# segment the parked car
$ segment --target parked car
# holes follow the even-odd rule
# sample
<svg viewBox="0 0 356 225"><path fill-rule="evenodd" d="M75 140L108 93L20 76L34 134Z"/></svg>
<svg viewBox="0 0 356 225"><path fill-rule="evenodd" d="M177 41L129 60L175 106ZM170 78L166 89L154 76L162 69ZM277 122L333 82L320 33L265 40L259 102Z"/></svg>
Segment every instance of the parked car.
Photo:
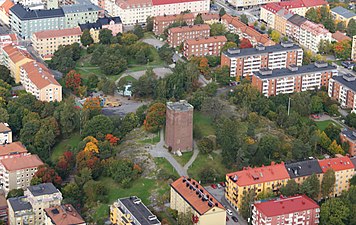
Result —
<svg viewBox="0 0 356 225"><path fill-rule="evenodd" d="M342 64L341 65L345 68L349 69L353 69L353 68L355 64L349 61L344 61L340 63Z"/></svg>
<svg viewBox="0 0 356 225"><path fill-rule="evenodd" d="M320 119L320 115L316 114L312 114L311 117L314 119Z"/></svg>
<svg viewBox="0 0 356 225"><path fill-rule="evenodd" d="M232 220L235 222L238 222L238 218L234 216L232 216Z"/></svg>
<svg viewBox="0 0 356 225"><path fill-rule="evenodd" d="M210 186L214 189L216 189L218 187L214 184L213 184Z"/></svg>
<svg viewBox="0 0 356 225"><path fill-rule="evenodd" d="M217 187L220 189L222 187L218 182Z"/></svg>
<svg viewBox="0 0 356 225"><path fill-rule="evenodd" d="M226 221L229 221L229 217L227 215L226 217Z"/></svg>
<svg viewBox="0 0 356 225"><path fill-rule="evenodd" d="M225 182L220 182L219 184L223 187L227 186L226 185Z"/></svg>
<svg viewBox="0 0 356 225"><path fill-rule="evenodd" d="M226 210L226 211L228 215L232 216L232 211L229 209Z"/></svg>

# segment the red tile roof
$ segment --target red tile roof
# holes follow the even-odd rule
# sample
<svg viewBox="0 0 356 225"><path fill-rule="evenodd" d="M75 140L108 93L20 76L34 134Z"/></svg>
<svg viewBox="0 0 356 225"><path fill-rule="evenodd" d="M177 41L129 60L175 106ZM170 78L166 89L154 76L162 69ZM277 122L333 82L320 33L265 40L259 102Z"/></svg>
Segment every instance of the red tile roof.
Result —
<svg viewBox="0 0 356 225"><path fill-rule="evenodd" d="M292 0L288 1L285 1L269 3L262 7L275 14L276 13L281 9L283 8L288 9L298 8L309 7L319 7L329 4L324 0Z"/></svg>
<svg viewBox="0 0 356 225"><path fill-rule="evenodd" d="M314 7L319 6L328 5L327 1L323 0L301 0L306 7Z"/></svg>
<svg viewBox="0 0 356 225"><path fill-rule="evenodd" d="M226 42L227 40L225 36L213 36L213 37L197 39L190 39L186 40L186 44L191 45L201 44L210 43L222 42Z"/></svg>
<svg viewBox="0 0 356 225"><path fill-rule="evenodd" d="M4 3L0 6L0 10L3 11L8 15L9 13L10 8L15 5L14 4L11 0L5 0L5 2L2 2Z"/></svg>
<svg viewBox="0 0 356 225"><path fill-rule="evenodd" d="M287 198L283 198L275 200L271 200L266 202L259 203L255 203L254 205L258 211L262 213L264 216L268 217L272 217L280 215L284 215L286 214L319 208L318 204L308 197L304 195L299 195L301 196L296 196Z"/></svg>
<svg viewBox="0 0 356 225"><path fill-rule="evenodd" d="M160 22L175 21L181 19L185 20L192 19L194 20L195 17L193 13L189 13L185 14L171 15L157 16L154 18L155 23L156 22Z"/></svg>
<svg viewBox="0 0 356 225"><path fill-rule="evenodd" d="M57 85L60 86L60 85L56 80L48 68L44 65L40 63L36 62L28 62L21 66L27 73L28 78L35 84L37 88L41 89L51 84Z"/></svg>
<svg viewBox="0 0 356 225"><path fill-rule="evenodd" d="M176 33L192 31L193 31L210 30L210 26L207 24L201 24L197 25L194 25L178 27L171 28L169 29L169 33Z"/></svg>
<svg viewBox="0 0 356 225"><path fill-rule="evenodd" d="M336 32L332 34L332 38L336 40L338 42L345 41L345 40L349 41L353 40L352 39L339 31L336 31Z"/></svg>
<svg viewBox="0 0 356 225"><path fill-rule="evenodd" d="M186 2L190 2L203 1L201 0L152 0L152 4L154 5L158 5L173 4Z"/></svg>
<svg viewBox="0 0 356 225"><path fill-rule="evenodd" d="M11 130L8 125L9 124L0 123L0 132L2 133L3 132L7 132L11 131Z"/></svg>
<svg viewBox="0 0 356 225"><path fill-rule="evenodd" d="M5 156L10 155L15 153L19 154L23 153L21 154L27 153L27 149L23 146L21 142L11 142L13 143L2 145L0 145L0 156Z"/></svg>
<svg viewBox="0 0 356 225"><path fill-rule="evenodd" d="M50 208L48 208L44 209L44 210L46 214L51 220L54 225L71 225L84 224L85 222L78 212L76 210L71 204L67 204L65 205L57 206Z"/></svg>
<svg viewBox="0 0 356 225"><path fill-rule="evenodd" d="M201 16L203 20L204 21L215 20L219 20L220 18L219 14L207 13L202 13Z"/></svg>
<svg viewBox="0 0 356 225"><path fill-rule="evenodd" d="M38 39L53 38L69 36L80 36L82 33L80 27L74 27L76 28L71 28L59 30L48 30L36 32L34 34Z"/></svg>
<svg viewBox="0 0 356 225"><path fill-rule="evenodd" d="M319 164L321 168L324 173L330 168L334 170L335 171L339 171L351 169L354 169L354 167L349 157L346 156L342 156L344 157L326 159L322 160L318 160Z"/></svg>
<svg viewBox="0 0 356 225"><path fill-rule="evenodd" d="M264 166L257 168L252 168L248 167L243 169L243 170L227 174L227 176L231 178L232 180L236 180L235 183L239 186L247 186L262 183L279 180L289 179L290 177L287 170L286 169L283 162L281 164L277 164L273 163L272 162L270 166Z"/></svg>
<svg viewBox="0 0 356 225"><path fill-rule="evenodd" d="M261 7L275 14L276 13L281 9L284 8L278 4L273 2L274 3L269 3Z"/></svg>
<svg viewBox="0 0 356 225"><path fill-rule="evenodd" d="M15 171L23 169L38 167L44 164L37 155L25 155L27 156L23 156L11 158L1 159L0 162L8 171Z"/></svg>
<svg viewBox="0 0 356 225"><path fill-rule="evenodd" d="M18 48L13 45L8 45L3 48L3 49L9 57L12 62L15 63L16 63L24 59L29 58L31 59L31 56L26 51L18 49Z"/></svg>
<svg viewBox="0 0 356 225"><path fill-rule="evenodd" d="M172 183L171 186L191 207L201 215L202 215L214 207L217 207L225 210L225 209L220 202L215 199L207 190L196 181L190 178L186 179L188 178L182 176L177 180ZM204 202L201 194L199 198L199 189L209 200L210 201L205 200ZM209 206L208 203L209 201L213 203L212 206Z"/></svg>

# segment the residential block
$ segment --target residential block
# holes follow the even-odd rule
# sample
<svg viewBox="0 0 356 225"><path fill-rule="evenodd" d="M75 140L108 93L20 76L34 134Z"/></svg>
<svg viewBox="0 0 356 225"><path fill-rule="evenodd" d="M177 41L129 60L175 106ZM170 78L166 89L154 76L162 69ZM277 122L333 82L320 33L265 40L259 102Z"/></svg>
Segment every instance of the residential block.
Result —
<svg viewBox="0 0 356 225"><path fill-rule="evenodd" d="M328 93L329 97L339 102L341 107L350 109L355 112L356 108L356 77L350 74L342 74L344 75L336 76L332 77L329 82Z"/></svg>
<svg viewBox="0 0 356 225"><path fill-rule="evenodd" d="M1 4L0 9L0 19L5 25L9 25L9 15L10 17L9 11L12 6L14 6L14 3L10 0L6 0Z"/></svg>
<svg viewBox="0 0 356 225"><path fill-rule="evenodd" d="M352 19L356 20L356 13L353 12L343 7L339 6L335 7L330 10L331 14L332 15L334 20L338 22L343 22L345 23L345 27L347 27L350 20Z"/></svg>
<svg viewBox="0 0 356 225"><path fill-rule="evenodd" d="M116 225L130 224L141 225L161 225L161 222L157 218L142 202L137 196L130 196L132 197L123 198L119 199L110 206L110 218L111 224Z"/></svg>
<svg viewBox="0 0 356 225"><path fill-rule="evenodd" d="M8 207L8 224L11 225L37 225L35 222L35 215L33 211L33 209L31 205L27 200L25 196L23 196L19 197L11 198L7 199Z"/></svg>
<svg viewBox="0 0 356 225"><path fill-rule="evenodd" d="M324 86L326 89L329 85L329 81L332 76L337 76L338 72L336 67L332 66L325 62L315 62L314 64L304 65L299 67L291 65L286 68L272 70L268 69L262 69L258 72L254 72L252 78L252 86L258 89L260 93L266 96L266 97L273 96L280 94L284 94L312 90L317 90Z"/></svg>
<svg viewBox="0 0 356 225"><path fill-rule="evenodd" d="M227 41L226 37L224 36L216 36L212 37L207 37L199 39L190 39L185 41L183 47L183 55L188 59L195 56L199 57L204 56L212 56L210 55L218 56L220 55L222 47L224 46Z"/></svg>
<svg viewBox="0 0 356 225"><path fill-rule="evenodd" d="M0 123L0 145L1 143L4 147L4 145L12 143L12 131L8 124L6 123Z"/></svg>
<svg viewBox="0 0 356 225"><path fill-rule="evenodd" d="M11 142L13 143L9 143L0 145L0 160L3 159L20 157L26 155L28 155L28 152L21 142Z"/></svg>
<svg viewBox="0 0 356 225"><path fill-rule="evenodd" d="M171 28L168 30L168 34L167 41L170 46L174 48L181 45L185 40L194 39L199 39L206 38L210 37L210 26L207 24L200 24L198 25L194 25L186 26Z"/></svg>
<svg viewBox="0 0 356 225"><path fill-rule="evenodd" d="M79 26L77 25L79 24L92 23L96 22L103 10L89 0L76 0L75 4L60 6L63 11L65 19L65 22L64 27L67 28L71 28Z"/></svg>
<svg viewBox="0 0 356 225"><path fill-rule="evenodd" d="M154 17L153 24L153 31L156 35L160 35L164 33L165 29L169 27L169 25L173 24L173 23L178 21L187 23L187 25L194 25L195 14L191 13L184 14L186 13L183 14L166 15L158 16Z"/></svg>
<svg viewBox="0 0 356 225"><path fill-rule="evenodd" d="M323 173L318 161L315 159L309 159L311 160L307 160L289 163L285 163L285 167L287 170L290 177L290 179L295 179L296 183L301 184L310 176L314 174L317 176L321 183L322 172Z"/></svg>
<svg viewBox="0 0 356 225"><path fill-rule="evenodd" d="M352 156L356 156L356 131L348 128L345 128L341 131L340 136L340 140L343 144L344 142L348 143L348 149L344 149Z"/></svg>
<svg viewBox="0 0 356 225"><path fill-rule="evenodd" d="M202 186L196 181L190 178L181 177L172 183L171 182L170 201L170 208L179 212L177 213L187 213L189 212L193 214L192 219L194 224L201 225L226 225L226 210L222 204L217 200Z"/></svg>
<svg viewBox="0 0 356 225"><path fill-rule="evenodd" d="M172 151L182 151L180 152L191 151L193 148L193 106L186 101L182 100L178 102L167 102L166 113L166 117L165 140L165 145L172 148Z"/></svg>
<svg viewBox="0 0 356 225"><path fill-rule="evenodd" d="M238 80L242 77L248 77L261 69L277 69L286 68L287 66L294 65L301 66L303 58L303 51L301 47L290 42L282 42L281 44L270 46L264 47L266 46L259 45L255 48L240 49L236 48L229 49L221 54L221 66L227 65L230 69L230 77L234 77Z"/></svg>
<svg viewBox="0 0 356 225"><path fill-rule="evenodd" d="M70 204L66 204L64 205L56 206L49 208L44 209L45 214L44 212L45 221L44 225L86 225L86 223L84 220L74 207Z"/></svg>
<svg viewBox="0 0 356 225"><path fill-rule="evenodd" d="M310 198L304 195L298 195L300 196L287 197L289 198L282 197L274 200L270 200L265 202L255 202L252 207L252 225L284 224L304 224L315 225L319 224L320 212L320 206Z"/></svg>

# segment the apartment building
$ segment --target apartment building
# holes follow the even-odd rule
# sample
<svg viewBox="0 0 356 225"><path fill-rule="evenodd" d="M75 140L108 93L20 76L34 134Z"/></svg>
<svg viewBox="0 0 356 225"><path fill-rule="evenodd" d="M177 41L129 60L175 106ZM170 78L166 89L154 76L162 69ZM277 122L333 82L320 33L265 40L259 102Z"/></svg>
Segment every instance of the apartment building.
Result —
<svg viewBox="0 0 356 225"><path fill-rule="evenodd" d="M165 29L170 25L177 21L186 22L188 26L189 25L194 25L194 23L195 15L192 13L183 13L185 14L180 14L168 15L158 16L154 17L153 24L153 31L156 35L160 35L163 34Z"/></svg>
<svg viewBox="0 0 356 225"><path fill-rule="evenodd" d="M331 169L335 171L335 174L336 180L333 192L332 191L331 196L336 196L334 197L340 196L343 191L347 191L348 190L350 185L349 181L355 173L355 169L354 166L349 157L345 156L341 156L343 157L324 159L319 161L320 166L323 172L324 173Z"/></svg>
<svg viewBox="0 0 356 225"><path fill-rule="evenodd" d="M350 159L355 168L355 176L356 174L356 156L352 157Z"/></svg>
<svg viewBox="0 0 356 225"><path fill-rule="evenodd" d="M193 147L193 110L194 110L193 106L186 101L182 100L178 102L167 102L166 113L166 117L165 140L165 144L170 147L171 147L173 152L179 151L183 152L188 151L192 151Z"/></svg>
<svg viewBox="0 0 356 225"><path fill-rule="evenodd" d="M331 33L321 24L317 24L307 20L299 15L294 15L288 19L286 27L286 35L293 39L301 45L315 53L319 52L318 51L319 44L321 40L331 41L332 39Z"/></svg>
<svg viewBox="0 0 356 225"><path fill-rule="evenodd" d="M91 23L79 24L80 29L83 33L85 29L86 30L89 30L90 34L93 39L94 43L98 43L100 41L99 38L99 34L100 30L104 29L108 29L112 31L112 35L115 36L119 33L123 33L123 26L120 17L105 17L103 18L99 18L95 23Z"/></svg>
<svg viewBox="0 0 356 225"><path fill-rule="evenodd" d="M308 197L304 195L300 195L287 198L282 197L274 200L270 200L265 202L255 202L252 207L252 225L284 224L302 224L315 225L319 224L320 212L320 208L318 204Z"/></svg>
<svg viewBox="0 0 356 225"><path fill-rule="evenodd" d="M210 0L183 0L185 1L177 0L105 0L105 10L112 16L120 16L124 25L133 25L137 23L146 23L147 16L154 17L159 16L180 14L180 13L188 10L192 13L208 13L210 9Z"/></svg>
<svg viewBox="0 0 356 225"><path fill-rule="evenodd" d="M256 197L259 193L269 191L279 191L279 187L280 188L285 185L290 178L288 173L283 162L279 164L272 162L271 165L257 168L252 168L248 167L243 169L243 170L227 174L226 179L225 198L229 203L233 207L237 210L241 207L241 201L245 191L255 190Z"/></svg>
<svg viewBox="0 0 356 225"><path fill-rule="evenodd" d="M335 7L330 10L331 14L332 15L334 20L340 22L344 22L346 27L347 27L350 20L352 19L356 20L356 13L353 12L343 7L339 6Z"/></svg>
<svg viewBox="0 0 356 225"><path fill-rule="evenodd" d="M291 18L294 14L292 13L288 10L283 8L276 13L274 29L281 33L283 35L287 34L286 33L287 22L289 18Z"/></svg>
<svg viewBox="0 0 356 225"><path fill-rule="evenodd" d="M64 5L61 7L63 11L65 18L65 22L64 27L67 28L73 28L78 26L78 24L93 23L97 21L99 17L99 15L104 11L96 5L92 3L88 0L76 0L75 4L68 5Z"/></svg>
<svg viewBox="0 0 356 225"><path fill-rule="evenodd" d="M179 212L177 213L185 213L189 212L193 214L192 219L194 224L199 225L226 225L226 210L222 204L217 200L202 186L196 181L190 178L181 177L172 183L171 182L170 201L170 208Z"/></svg>
<svg viewBox="0 0 356 225"><path fill-rule="evenodd" d="M200 24L198 25L194 25L186 26L171 28L168 30L168 34L167 41L170 46L174 48L181 45L185 40L194 39L199 39L206 38L210 37L210 26L207 24Z"/></svg>
<svg viewBox="0 0 356 225"><path fill-rule="evenodd" d="M22 155L22 156L10 158L5 158L0 160L0 180L1 184L0 189L7 194L10 190L15 189L19 189L21 188L24 189L31 185L30 184L31 180L37 169L41 165L43 165L43 163L37 155Z"/></svg>
<svg viewBox="0 0 356 225"><path fill-rule="evenodd" d="M9 224L7 223L8 219L8 206L7 201L5 197L6 196L0 195L0 220L5 222L5 224Z"/></svg>
<svg viewBox="0 0 356 225"><path fill-rule="evenodd" d="M28 153L27 149L23 146L21 142L11 142L13 143L1 144L0 147L0 160L3 159L19 157L23 156L28 154Z"/></svg>
<svg viewBox="0 0 356 225"><path fill-rule="evenodd" d="M311 90L318 90L323 86L327 88L329 84L330 77L337 76L338 72L336 67L332 66L325 62L315 62L315 64L305 65L299 67L291 65L286 68L273 70L267 69L262 69L258 72L255 72L252 77L252 85L259 90L261 94L265 95L266 97L273 96L280 94L299 92Z"/></svg>
<svg viewBox="0 0 356 225"><path fill-rule="evenodd" d="M227 30L232 33L238 34L241 39L245 38L249 40L253 46L259 45L270 46L275 45L275 41L274 43L271 39L270 40L267 34L262 34L251 27L247 25L240 21L238 17L234 17L230 15L226 14L221 18L221 23L224 24Z"/></svg>
<svg viewBox="0 0 356 225"><path fill-rule="evenodd" d="M37 225L38 224L45 224L45 213L44 209L53 207L58 206L60 206L63 199L61 192L51 183L42 183L42 184L31 186L30 185L24 193L24 194L27 198L26 200L31 204L33 212L34 212L34 219Z"/></svg>
<svg viewBox="0 0 356 225"><path fill-rule="evenodd" d="M197 57L206 56L212 56L210 55L218 56L220 55L222 47L224 46L227 41L226 37L224 36L216 36L212 37L208 37L199 39L190 39L185 41L183 47L183 55L188 59L189 59L194 56L199 56Z"/></svg>
<svg viewBox="0 0 356 225"><path fill-rule="evenodd" d="M351 59L354 61L356 61L356 34L355 36L353 36L352 40L352 44Z"/></svg>
<svg viewBox="0 0 356 225"><path fill-rule="evenodd" d="M45 221L44 225L86 225L86 223L84 220L74 207L70 204L64 204L66 205L57 206L49 208L44 209L45 213L44 215L45 217Z"/></svg>
<svg viewBox="0 0 356 225"><path fill-rule="evenodd" d="M80 39L82 32L80 28L78 27L74 27L76 28L71 28L59 30L49 30L41 31L33 33L31 40L34 49L41 57L46 59L47 60L51 59L52 56L56 50L58 50L59 46L64 45L62 46L69 45L70 45L74 43L80 43Z"/></svg>
<svg viewBox="0 0 356 225"><path fill-rule="evenodd" d="M273 2L278 2L281 0L227 0L228 3L233 6L237 8L246 8L254 6L258 6Z"/></svg>
<svg viewBox="0 0 356 225"><path fill-rule="evenodd" d="M2 48L1 64L7 67L10 71L11 75L14 79L16 83L20 83L20 67L26 63L29 62L33 61L33 60L29 53L26 51L17 47L12 45L9 45Z"/></svg>
<svg viewBox="0 0 356 225"><path fill-rule="evenodd" d="M9 25L9 15L10 17L9 11L12 6L14 6L14 3L10 0L6 0L1 4L0 9L0 19L5 25Z"/></svg>
<svg viewBox="0 0 356 225"><path fill-rule="evenodd" d="M58 102L62 101L62 86L55 80L54 76L46 66L40 63L36 62L29 62L21 66L20 71L20 76L21 84L25 87L26 92L30 93L35 96L38 100L42 101L53 102L57 101Z"/></svg>
<svg viewBox="0 0 356 225"><path fill-rule="evenodd" d="M317 160L316 159L312 159L310 160L306 160L297 162L289 163L285 163L285 167L287 170L290 177L290 179L295 179L296 183L301 184L310 176L314 174L319 178L319 179L321 183L321 178L323 172Z"/></svg>
<svg viewBox="0 0 356 225"><path fill-rule="evenodd" d="M347 150L349 155L354 156L356 156L356 131L348 128L343 128L343 129L340 134L340 140L343 144L344 142L348 143L349 148L344 150Z"/></svg>
<svg viewBox="0 0 356 225"><path fill-rule="evenodd" d="M35 217L31 204L27 201L25 196L23 196L19 197L11 198L7 199L8 207L8 224L11 225L37 225L35 222Z"/></svg>
<svg viewBox="0 0 356 225"><path fill-rule="evenodd" d="M328 93L329 97L339 102L341 107L344 108L352 109L352 111L356 111L356 79L353 75L349 74L344 74L341 76L336 76L331 78L329 82Z"/></svg>
<svg viewBox="0 0 356 225"><path fill-rule="evenodd" d="M0 47L1 49L6 46L10 45L14 45L14 46L18 44L18 40L15 34L13 33L11 34L0 35Z"/></svg>
<svg viewBox="0 0 356 225"><path fill-rule="evenodd" d="M5 145L3 144L8 144L12 143L12 131L7 123L0 123L0 144Z"/></svg>
<svg viewBox="0 0 356 225"><path fill-rule="evenodd" d="M135 196L128 197L119 199L110 206L110 218L111 224L116 225L130 224L141 225L161 225L161 222L157 218L142 202L139 198Z"/></svg>
<svg viewBox="0 0 356 225"><path fill-rule="evenodd" d="M204 22L205 23L210 25L214 23L218 23L220 22L220 18L219 14L211 13L200 13L201 17Z"/></svg>
<svg viewBox="0 0 356 225"><path fill-rule="evenodd" d="M26 8L20 4L15 4L10 10L10 26L11 30L17 34L20 38L25 39L30 39L33 33L36 32L46 30L58 30L66 28L65 25L65 17L62 9L38 10L31 10Z"/></svg>
<svg viewBox="0 0 356 225"><path fill-rule="evenodd" d="M282 42L281 44L270 46L264 47L266 46L259 45L255 48L239 49L235 48L229 49L221 54L221 66L227 65L230 69L230 77L235 77L238 81L242 77L247 77L252 76L253 72L258 72L260 68L265 69L276 69L285 68L290 65L294 65L301 66L303 58L303 51L301 47L290 42Z"/></svg>

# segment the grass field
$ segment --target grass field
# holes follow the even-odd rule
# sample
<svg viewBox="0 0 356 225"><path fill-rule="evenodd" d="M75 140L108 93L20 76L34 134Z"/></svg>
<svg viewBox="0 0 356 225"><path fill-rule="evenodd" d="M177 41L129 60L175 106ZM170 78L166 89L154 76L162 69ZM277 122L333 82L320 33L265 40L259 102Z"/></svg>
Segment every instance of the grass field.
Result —
<svg viewBox="0 0 356 225"><path fill-rule="evenodd" d="M142 140L138 141L139 143L146 144L155 144L159 142L160 140L160 134L158 131L157 136L156 134L153 138L149 138Z"/></svg>
<svg viewBox="0 0 356 225"><path fill-rule="evenodd" d="M167 160L168 159L162 158L155 158L154 160L156 164L159 168L163 169L168 173L173 175L179 177L178 173L176 171L173 167Z"/></svg>
<svg viewBox="0 0 356 225"><path fill-rule="evenodd" d="M202 136L206 136L215 134L215 130L213 126L213 122L211 118L207 116L200 112L194 111L193 121L194 127L195 130L199 130L200 133L201 131Z"/></svg>
<svg viewBox="0 0 356 225"><path fill-rule="evenodd" d="M315 121L316 124L319 130L320 129L322 131L324 131L329 124L332 124L339 128L341 128L341 126L340 125L336 123L331 120L326 120L324 121Z"/></svg>
<svg viewBox="0 0 356 225"><path fill-rule="evenodd" d="M173 155L173 156L176 160L177 162L183 166L189 161L193 154L193 151L189 152L182 153L182 156Z"/></svg>
<svg viewBox="0 0 356 225"><path fill-rule="evenodd" d="M55 145L52 152L51 159L52 162L56 162L61 155L67 150L69 150L72 148L73 148L77 147L78 143L82 140L79 133L74 133L68 139L64 139Z"/></svg>

